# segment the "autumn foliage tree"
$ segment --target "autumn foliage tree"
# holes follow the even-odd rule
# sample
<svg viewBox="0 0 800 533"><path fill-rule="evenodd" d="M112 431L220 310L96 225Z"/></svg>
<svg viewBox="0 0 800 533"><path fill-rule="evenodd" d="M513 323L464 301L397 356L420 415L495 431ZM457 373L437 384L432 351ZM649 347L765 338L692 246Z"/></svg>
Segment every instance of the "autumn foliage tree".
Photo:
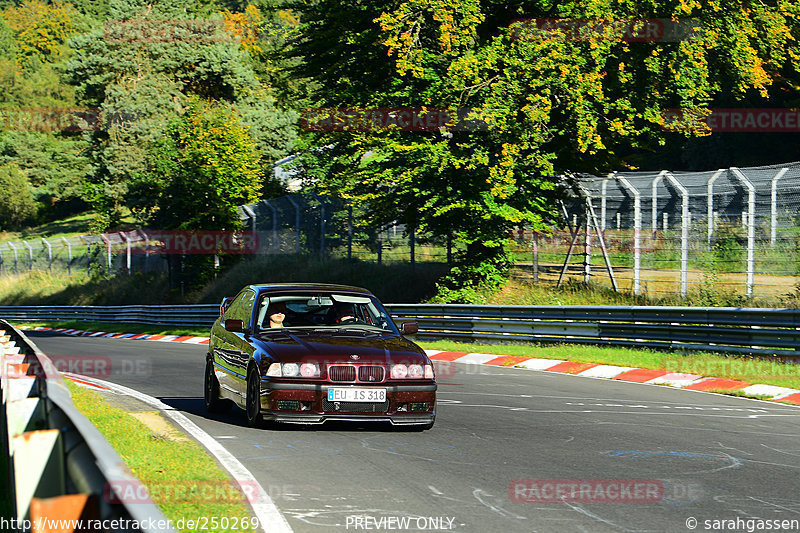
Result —
<svg viewBox="0 0 800 533"><path fill-rule="evenodd" d="M539 229L554 212L558 175L567 172L599 172L632 167L676 138L708 134L691 124L671 129L665 126L664 111L676 107L700 115L720 96L768 100L783 91L797 92L799 5L788 0L773 2L660 1L520 2L511 4L492 0L405 0L389 6L376 0L349 4L323 0L304 8L304 41L297 46L305 61L302 73L320 85L317 95L323 106L382 108L429 106L463 111L485 128L443 128L439 131L364 130L312 133L311 146L324 147L332 159L318 175L318 187L368 207L376 223L396 219L436 235L454 234L465 247L449 281L442 285L444 299L469 300L483 282L496 287L510 262L506 244L509 229L523 224ZM615 21L657 19L695 27L682 38L633 42ZM537 19L588 21L599 31L580 39L563 27L539 30Z"/></svg>

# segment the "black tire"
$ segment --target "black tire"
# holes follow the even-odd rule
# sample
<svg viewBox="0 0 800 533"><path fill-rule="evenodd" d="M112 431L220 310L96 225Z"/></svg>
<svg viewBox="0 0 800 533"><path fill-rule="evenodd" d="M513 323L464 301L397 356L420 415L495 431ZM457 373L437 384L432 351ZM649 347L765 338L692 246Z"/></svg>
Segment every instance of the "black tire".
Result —
<svg viewBox="0 0 800 533"><path fill-rule="evenodd" d="M252 427L260 427L263 423L263 417L261 411L260 397L261 395L261 384L260 376L257 370L253 368L248 372L246 390L246 398L245 409L248 425Z"/></svg>
<svg viewBox="0 0 800 533"><path fill-rule="evenodd" d="M214 372L212 360L209 357L206 361L204 383L204 402L207 411L211 413L220 413L228 411L231 407L231 402L220 397L219 383Z"/></svg>

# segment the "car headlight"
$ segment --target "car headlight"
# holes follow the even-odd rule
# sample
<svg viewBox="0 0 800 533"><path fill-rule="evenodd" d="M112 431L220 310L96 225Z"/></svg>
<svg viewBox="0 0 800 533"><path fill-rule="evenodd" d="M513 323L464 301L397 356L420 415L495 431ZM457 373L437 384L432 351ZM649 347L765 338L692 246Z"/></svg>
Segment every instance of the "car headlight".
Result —
<svg viewBox="0 0 800 533"><path fill-rule="evenodd" d="M412 365L400 364L391 365L390 374L392 379L434 379L434 371L432 365L410 364Z"/></svg>
<svg viewBox="0 0 800 533"><path fill-rule="evenodd" d="M391 377L394 379L403 379L407 377L408 373L408 367L403 364L394 364L391 369Z"/></svg>
<svg viewBox="0 0 800 533"><path fill-rule="evenodd" d="M319 377L320 373L319 366L313 363L304 363L300 365L300 375L307 378L314 377Z"/></svg>
<svg viewBox="0 0 800 533"><path fill-rule="evenodd" d="M295 363L283 363L282 366L282 373L283 377L295 377L299 375L299 366Z"/></svg>
<svg viewBox="0 0 800 533"><path fill-rule="evenodd" d="M270 377L298 377L311 378L320 376L319 366L314 363L303 363L298 365L297 363L272 363L269 367L266 375Z"/></svg>

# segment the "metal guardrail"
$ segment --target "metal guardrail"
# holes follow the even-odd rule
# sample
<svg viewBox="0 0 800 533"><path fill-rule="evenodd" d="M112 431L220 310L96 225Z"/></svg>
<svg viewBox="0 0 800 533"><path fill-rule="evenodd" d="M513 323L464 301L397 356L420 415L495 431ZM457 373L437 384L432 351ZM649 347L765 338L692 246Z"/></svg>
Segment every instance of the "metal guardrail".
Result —
<svg viewBox="0 0 800 533"><path fill-rule="evenodd" d="M771 354L789 357L800 357L800 309L628 306L491 306L448 304L391 304L386 306L398 321L417 320L421 326L417 338L428 340L437 339L492 343L515 342L595 344L663 349L686 349L733 353ZM204 327L209 327L218 316L218 306L214 304L173 306L100 306L0 307L0 315L12 321L42 321L47 322L71 320Z"/></svg>
<svg viewBox="0 0 800 533"><path fill-rule="evenodd" d="M95 530L173 532L170 523L152 501L139 497L132 503L119 502L110 487L142 487L141 482L131 474L124 462L91 422L82 415L73 404L70 393L51 361L22 332L0 319L0 329L5 330L0 339L0 390L2 397L0 408L0 445L7 477L1 481L10 490L13 517L1 517L6 531L55 530L72 531L66 524L46 526L45 519L54 525L57 520L83 520L85 524L101 524L101 528L89 528Z"/></svg>

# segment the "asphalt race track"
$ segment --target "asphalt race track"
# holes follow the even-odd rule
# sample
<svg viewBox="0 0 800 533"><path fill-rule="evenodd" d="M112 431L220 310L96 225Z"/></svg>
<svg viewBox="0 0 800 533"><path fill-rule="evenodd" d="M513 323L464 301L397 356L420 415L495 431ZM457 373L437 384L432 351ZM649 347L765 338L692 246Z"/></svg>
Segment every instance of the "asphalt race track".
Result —
<svg viewBox="0 0 800 533"><path fill-rule="evenodd" d="M181 411L233 453L254 474L296 532L376 531L406 523L412 531L517 532L602 532L711 531L715 520L738 521L740 531L759 530L756 520L795 520L794 524L770 522L769 530L800 530L800 408L655 386L512 369L457 365L439 368L439 403L435 428L423 433L399 431L386 427L342 425L271 430L247 428L243 412L237 409L226 415L209 417L202 406L204 345L68 337L29 331L28 336L50 357L110 361L111 374L96 376L154 396Z"/></svg>

